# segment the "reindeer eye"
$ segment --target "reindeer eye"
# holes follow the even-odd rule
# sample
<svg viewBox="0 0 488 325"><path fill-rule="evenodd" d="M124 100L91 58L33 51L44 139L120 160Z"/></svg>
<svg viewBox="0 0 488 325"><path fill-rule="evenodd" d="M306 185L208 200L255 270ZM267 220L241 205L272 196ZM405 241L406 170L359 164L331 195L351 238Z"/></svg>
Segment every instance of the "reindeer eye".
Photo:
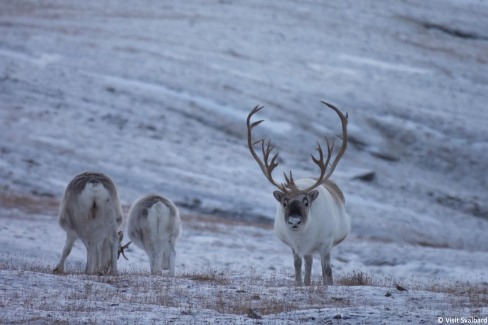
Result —
<svg viewBox="0 0 488 325"><path fill-rule="evenodd" d="M307 207L309 206L309 202L308 199L305 198L303 201L304 206Z"/></svg>
<svg viewBox="0 0 488 325"><path fill-rule="evenodd" d="M282 206L285 207L287 206L288 202L287 198L286 200L285 198L282 202Z"/></svg>

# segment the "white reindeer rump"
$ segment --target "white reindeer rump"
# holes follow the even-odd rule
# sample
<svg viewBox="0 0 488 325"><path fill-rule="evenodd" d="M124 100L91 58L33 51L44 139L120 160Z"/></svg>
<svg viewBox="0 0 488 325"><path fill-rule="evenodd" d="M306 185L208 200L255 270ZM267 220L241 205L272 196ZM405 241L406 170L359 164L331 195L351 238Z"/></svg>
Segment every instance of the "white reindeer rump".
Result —
<svg viewBox="0 0 488 325"><path fill-rule="evenodd" d="M111 179L105 175L100 173L87 172L76 176L67 186L61 205L58 221L60 225L67 233L66 242L59 262L53 271L55 273L64 273L64 265L76 239L80 239L86 247L87 253L87 259L85 271L88 274L105 274L110 270L110 274L117 274L117 259L121 241L123 236L122 232L118 231L123 219L122 211L116 188Z"/></svg>
<svg viewBox="0 0 488 325"><path fill-rule="evenodd" d="M162 274L162 270L168 270L170 276L174 276L175 270L175 262L176 256L175 243L181 232L181 222L178 210L174 204L169 200L163 197L156 195L148 195L135 202L131 208L129 214L127 231L132 242L145 251L150 260L151 273L155 275Z"/></svg>

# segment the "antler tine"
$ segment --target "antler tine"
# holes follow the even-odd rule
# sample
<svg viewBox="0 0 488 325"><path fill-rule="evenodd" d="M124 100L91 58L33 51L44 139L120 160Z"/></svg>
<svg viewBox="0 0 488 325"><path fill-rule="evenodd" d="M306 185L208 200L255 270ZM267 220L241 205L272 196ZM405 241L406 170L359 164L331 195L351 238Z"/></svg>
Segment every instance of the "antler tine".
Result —
<svg viewBox="0 0 488 325"><path fill-rule="evenodd" d="M332 154L335 143L334 138L331 143L327 137L325 137L327 145L327 157L324 163L324 159L323 151L320 144L317 141L317 147L316 149L319 153L319 159L312 155L311 156L313 161L320 169L320 175L315 184L302 191L304 192L308 192L320 185L323 181L329 178L332 174L334 170L345 151L347 147L347 130L348 114L344 115L342 113L337 107L324 101L320 101L325 105L334 110L339 116L341 120L343 137L342 145L336 157L330 166L330 169L327 174L325 174L332 156Z"/></svg>
<svg viewBox="0 0 488 325"><path fill-rule="evenodd" d="M311 156L312 160L315 164L319 166L321 173L319 178L322 178L325 173L328 163L330 159L330 147L328 141L326 137L327 144L328 156L326 162L324 162L324 156L322 148L319 142L317 140L317 145L316 150L317 150L319 154L319 158L316 158L312 153Z"/></svg>
<svg viewBox="0 0 488 325"><path fill-rule="evenodd" d="M268 180L269 182L281 190L284 188L278 184L273 180L272 175L273 170L278 166L277 160L279 153L276 153L271 160L271 162L268 162L270 154L274 148L274 146L269 139L265 149L265 140L263 139L253 142L252 139L252 129L264 121L265 120L260 120L252 123L250 122L253 115L265 107L257 105L249 114L247 118L248 140L248 146L251 153L254 158L258 164L264 175ZM264 163L259 157L255 151L253 146L261 141L261 147L263 155Z"/></svg>
<svg viewBox="0 0 488 325"><path fill-rule="evenodd" d="M266 177L266 170L262 162L257 155L253 147L256 144L260 142L264 141L264 139L261 139L257 141L253 142L252 139L251 135L252 133L252 129L264 121L265 120L261 120L254 122L251 125L250 121L253 115L259 111L264 107L258 105L253 108L253 109L249 114L247 118L248 140L248 146L253 157L257 162L262 171L265 175Z"/></svg>
<svg viewBox="0 0 488 325"><path fill-rule="evenodd" d="M331 104L324 101L321 101L322 103L335 111L338 115L341 121L342 129L342 144L340 149L336 157L332 163L328 172L326 176L325 175L325 179L328 179L333 173L338 163L347 149L347 133L348 115L346 112L345 116L338 108Z"/></svg>
<svg viewBox="0 0 488 325"><path fill-rule="evenodd" d="M274 149L274 145L271 144L271 140L269 138L266 145L266 150L264 146L265 144L265 140L261 141L262 143L262 151L264 160L267 161L272 150ZM277 156L278 154L278 153L274 155ZM274 157L273 158L274 160Z"/></svg>
<svg viewBox="0 0 488 325"><path fill-rule="evenodd" d="M307 192L311 190L321 184L324 178L325 173L331 157L332 147L333 149L333 143L331 146L327 137L326 136L327 150L327 157L324 163L324 157L323 150L319 142L317 140L317 145L316 150L317 150L319 154L319 158L316 158L312 153L311 156L312 160L320 169L320 175L316 181L316 183L303 191L303 192Z"/></svg>
<svg viewBox="0 0 488 325"><path fill-rule="evenodd" d="M329 140L326 136L325 138L327 145L327 150L328 154L327 159L325 163L326 166L329 166L330 158L331 160L333 150L335 145L335 139L332 139L332 144L330 144Z"/></svg>
<svg viewBox="0 0 488 325"><path fill-rule="evenodd" d="M267 173L270 177L273 171L278 165L279 164L275 162L278 157L279 153L276 153L268 164L269 156L274 148L274 145L272 145L270 140L268 140L265 150L264 140L260 143L262 143L262 150L264 161L265 166Z"/></svg>
<svg viewBox="0 0 488 325"><path fill-rule="evenodd" d="M282 186L285 190L284 191L286 191L286 189L288 189L293 192L298 192L300 191L296 185L293 178L292 171L289 172L289 178L284 172L285 181L286 182L282 184Z"/></svg>
<svg viewBox="0 0 488 325"><path fill-rule="evenodd" d="M289 172L290 176L289 178L285 172L283 173L284 175L285 180L286 184L289 184L294 181L293 180L292 172L291 171Z"/></svg>

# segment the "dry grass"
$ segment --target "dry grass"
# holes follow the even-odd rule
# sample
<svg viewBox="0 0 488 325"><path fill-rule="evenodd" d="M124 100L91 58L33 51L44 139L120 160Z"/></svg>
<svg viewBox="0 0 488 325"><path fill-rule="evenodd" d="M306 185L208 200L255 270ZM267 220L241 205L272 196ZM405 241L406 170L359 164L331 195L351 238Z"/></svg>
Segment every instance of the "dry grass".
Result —
<svg viewBox="0 0 488 325"><path fill-rule="evenodd" d="M421 287L423 290L438 293L448 293L452 304L458 307L475 308L488 307L488 284L486 283L477 285L467 282L454 282L451 284L434 284Z"/></svg>
<svg viewBox="0 0 488 325"><path fill-rule="evenodd" d="M57 213L59 202L56 198L50 196L34 195L30 195L17 193L7 192L0 192L0 206L4 207L8 209L18 209L25 212L29 214L36 214L40 213L49 215L50 214L55 215Z"/></svg>
<svg viewBox="0 0 488 325"><path fill-rule="evenodd" d="M354 272L342 276L338 279L337 284L343 285L346 286L370 286L374 285L374 281L372 276L369 274L362 272L358 271L354 271Z"/></svg>
<svg viewBox="0 0 488 325"><path fill-rule="evenodd" d="M335 281L337 285L350 286L366 286L381 287L390 288L395 287L398 283L394 279L384 276L376 276L370 273L363 272L358 270L352 271L354 272L344 274L339 276L337 280Z"/></svg>
<svg viewBox="0 0 488 325"><path fill-rule="evenodd" d="M427 284L423 283L411 284L406 288L408 286L399 285L395 280L384 277L380 277L359 271L354 272L341 276L337 282L337 284L345 286L372 286L385 288L389 288L393 292L398 291L404 288L408 290L425 291L435 293L447 294L449 305L455 308L469 308L477 310L484 307L488 306L488 283L476 285L469 282L460 282Z"/></svg>
<svg viewBox="0 0 488 325"><path fill-rule="evenodd" d="M225 272L219 272L215 269L208 269L207 271L203 272L195 272L185 273L180 277L185 278L199 282L209 282L215 285L225 285L229 284L228 278L226 276Z"/></svg>
<svg viewBox="0 0 488 325"><path fill-rule="evenodd" d="M296 287L292 284L285 285L274 277L262 277L252 272L248 274L231 274L212 269L188 273L175 277L155 276L147 274L128 273L117 276L101 276L78 274L57 275L52 278L49 270L45 266L25 265L20 270L4 263L0 268L17 272L18 277L48 277L49 281L40 282L37 290L31 291L27 285L17 290L6 290L4 300L9 304L19 304L27 308L43 310L62 310L68 313L97 311L108 301L114 301L118 304L130 305L133 311L143 311L150 306L180 307L182 314L191 315L195 310L208 309L224 314L246 315L252 309L263 315L294 311L312 307L319 308L326 305L343 305L344 301L331 299L326 293L326 286ZM50 281L60 282L56 286ZM254 279L248 282L242 278ZM65 302L60 306L57 301ZM70 283L65 285L60 283Z"/></svg>
<svg viewBox="0 0 488 325"><path fill-rule="evenodd" d="M421 286L410 288L408 292L401 292L395 289L395 283L390 279L375 276L358 271L338 277L335 287L323 286L318 282L306 287L296 287L289 278L278 275L260 275L253 270L236 273L209 268L198 272L185 273L175 277L156 276L145 273L127 272L117 276L95 276L73 273L62 276L53 276L45 266L27 265L22 266L22 271L3 262L0 269L13 271L8 275L17 277L14 283L22 283L21 287L6 289L0 303L1 307L9 308L13 306L50 313L61 312L72 316L117 308L133 313L153 311L159 308L176 308L181 316L195 316L203 310L212 310L222 315L240 315L246 317L251 310L263 316L291 312L329 308L355 308L387 306L402 296L409 308L415 309L426 303L425 297L430 297L428 303L449 310L469 310L474 314L480 314L480 310L488 304L488 286L477 286L467 283L458 283L451 285ZM385 292L392 293L385 297ZM35 285L35 290L30 289Z"/></svg>
<svg viewBox="0 0 488 325"><path fill-rule="evenodd" d="M269 223L253 222L247 222L239 220L230 219L223 217L204 214L182 214L181 218L185 225L185 227L188 227L194 230L216 233L226 232L229 226L236 227L247 227L260 228L270 230L274 227L271 221Z"/></svg>

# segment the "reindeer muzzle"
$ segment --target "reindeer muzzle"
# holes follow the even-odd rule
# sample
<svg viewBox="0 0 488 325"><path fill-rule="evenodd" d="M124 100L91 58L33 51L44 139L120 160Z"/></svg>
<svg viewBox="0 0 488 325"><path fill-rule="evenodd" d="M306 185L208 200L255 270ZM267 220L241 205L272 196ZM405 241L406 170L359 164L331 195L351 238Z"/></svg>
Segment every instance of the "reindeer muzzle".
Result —
<svg viewBox="0 0 488 325"><path fill-rule="evenodd" d="M289 227L293 230L298 230L300 225L303 223L303 219L301 216L297 215L293 215L289 217L287 223Z"/></svg>

